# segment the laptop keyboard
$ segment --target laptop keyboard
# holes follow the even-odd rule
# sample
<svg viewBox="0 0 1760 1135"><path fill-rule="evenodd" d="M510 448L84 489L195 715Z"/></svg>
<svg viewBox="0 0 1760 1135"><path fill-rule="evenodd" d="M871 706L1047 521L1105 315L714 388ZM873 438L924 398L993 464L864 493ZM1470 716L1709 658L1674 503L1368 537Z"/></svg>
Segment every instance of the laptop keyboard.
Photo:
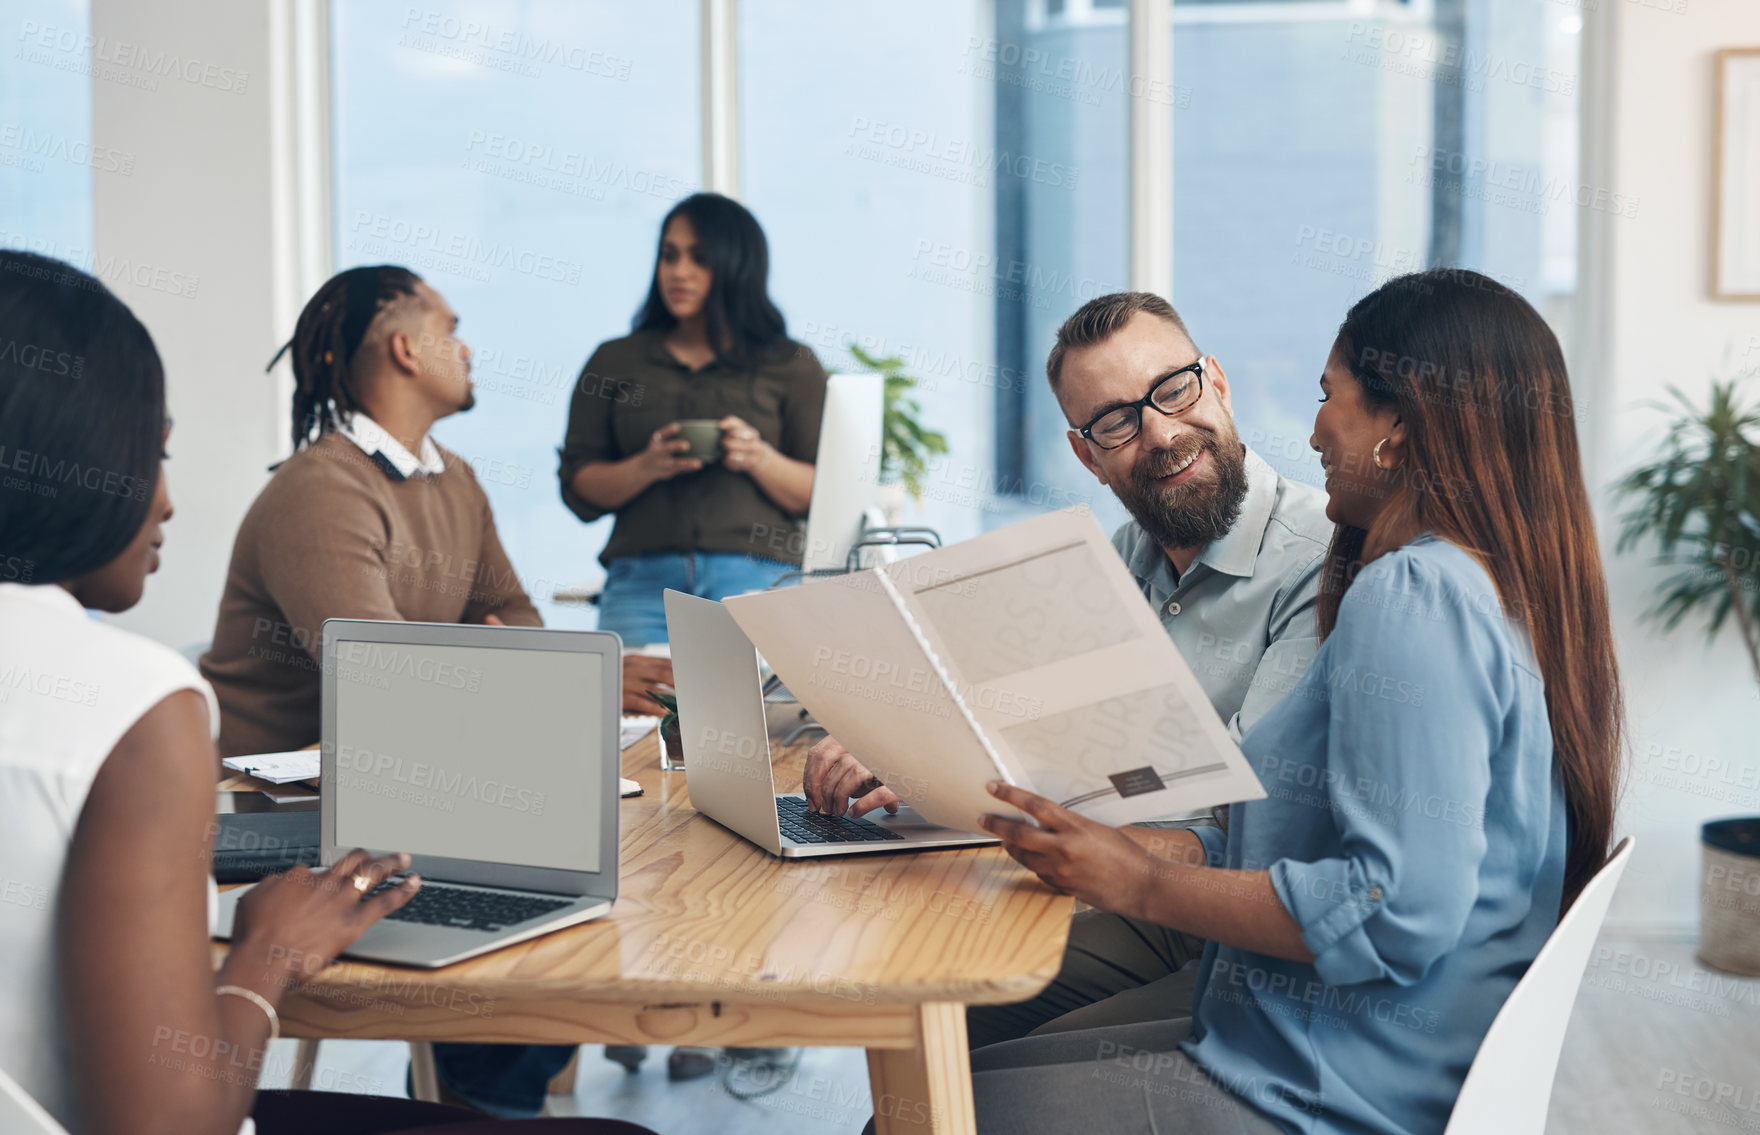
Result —
<svg viewBox="0 0 1760 1135"><path fill-rule="evenodd" d="M831 817L811 811L803 797L777 796L776 801L781 832L798 844L823 844L896 841L904 839L901 834L864 819L847 817Z"/></svg>
<svg viewBox="0 0 1760 1135"><path fill-rule="evenodd" d="M318 864L319 849L315 844L269 851L253 850L217 849L212 854L212 870L216 881L223 884L228 883L255 882L272 875L283 873L297 865L314 867Z"/></svg>
<svg viewBox="0 0 1760 1135"><path fill-rule="evenodd" d="M422 887L410 901L388 915L387 919L462 929L498 931L570 905L572 901L431 883L424 880ZM403 881L401 876L383 882L371 893L376 894Z"/></svg>

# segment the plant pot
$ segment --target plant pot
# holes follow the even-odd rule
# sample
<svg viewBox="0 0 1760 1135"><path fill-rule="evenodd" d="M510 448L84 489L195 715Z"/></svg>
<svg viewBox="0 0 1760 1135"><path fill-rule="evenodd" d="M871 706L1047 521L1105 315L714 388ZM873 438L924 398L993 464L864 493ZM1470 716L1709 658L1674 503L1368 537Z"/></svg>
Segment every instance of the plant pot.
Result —
<svg viewBox="0 0 1760 1135"><path fill-rule="evenodd" d="M683 750L679 722L676 717L657 730L661 754L660 766L664 770L684 769Z"/></svg>
<svg viewBox="0 0 1760 1135"><path fill-rule="evenodd" d="M1745 817L1705 823L1702 828L1701 923L1698 957L1704 964L1729 973L1760 977L1760 817Z"/></svg>

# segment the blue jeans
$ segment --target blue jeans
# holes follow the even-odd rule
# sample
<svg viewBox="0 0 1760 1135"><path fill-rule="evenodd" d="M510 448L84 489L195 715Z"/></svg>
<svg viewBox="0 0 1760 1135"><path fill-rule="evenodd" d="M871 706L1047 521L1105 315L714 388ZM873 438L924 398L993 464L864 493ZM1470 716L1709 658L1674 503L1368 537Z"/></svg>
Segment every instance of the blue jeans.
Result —
<svg viewBox="0 0 1760 1135"><path fill-rule="evenodd" d="M668 643L662 592L667 588L718 601L741 593L769 588L783 574L798 570L796 565L742 554L711 552L652 553L612 559L599 603L599 630L617 632L627 647Z"/></svg>
<svg viewBox="0 0 1760 1135"><path fill-rule="evenodd" d="M507 1118L528 1118L538 1116L546 1100L548 1081L564 1069L578 1046L465 1043L436 1043L432 1046L437 1072L447 1086L468 1103L492 1115Z"/></svg>

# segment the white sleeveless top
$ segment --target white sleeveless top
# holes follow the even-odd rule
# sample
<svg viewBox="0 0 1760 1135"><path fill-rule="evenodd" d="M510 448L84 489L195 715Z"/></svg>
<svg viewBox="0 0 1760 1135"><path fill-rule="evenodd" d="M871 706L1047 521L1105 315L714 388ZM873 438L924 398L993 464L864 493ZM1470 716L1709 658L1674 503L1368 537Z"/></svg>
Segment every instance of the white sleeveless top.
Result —
<svg viewBox="0 0 1760 1135"><path fill-rule="evenodd" d="M70 593L57 585L0 584L0 1066L63 1125L74 1129L76 1087L60 1008L54 932L58 891L68 849L93 779L115 745L147 711L180 689L198 689L208 701L211 729L217 732L219 716L213 693L191 662L163 645L89 617Z"/></svg>

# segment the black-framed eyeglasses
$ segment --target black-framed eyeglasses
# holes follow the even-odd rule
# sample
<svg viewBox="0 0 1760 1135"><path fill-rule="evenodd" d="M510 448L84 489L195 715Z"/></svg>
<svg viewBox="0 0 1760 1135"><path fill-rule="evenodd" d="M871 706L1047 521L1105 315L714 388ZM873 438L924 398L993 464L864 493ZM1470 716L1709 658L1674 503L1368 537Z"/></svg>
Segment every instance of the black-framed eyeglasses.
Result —
<svg viewBox="0 0 1760 1135"><path fill-rule="evenodd" d="M1203 387L1204 359L1200 360L1171 372L1158 381L1146 397L1138 401L1106 410L1078 430L1079 435L1103 449L1116 449L1134 440L1140 432L1143 408L1150 407L1167 416L1173 416L1187 411L1201 399Z"/></svg>

